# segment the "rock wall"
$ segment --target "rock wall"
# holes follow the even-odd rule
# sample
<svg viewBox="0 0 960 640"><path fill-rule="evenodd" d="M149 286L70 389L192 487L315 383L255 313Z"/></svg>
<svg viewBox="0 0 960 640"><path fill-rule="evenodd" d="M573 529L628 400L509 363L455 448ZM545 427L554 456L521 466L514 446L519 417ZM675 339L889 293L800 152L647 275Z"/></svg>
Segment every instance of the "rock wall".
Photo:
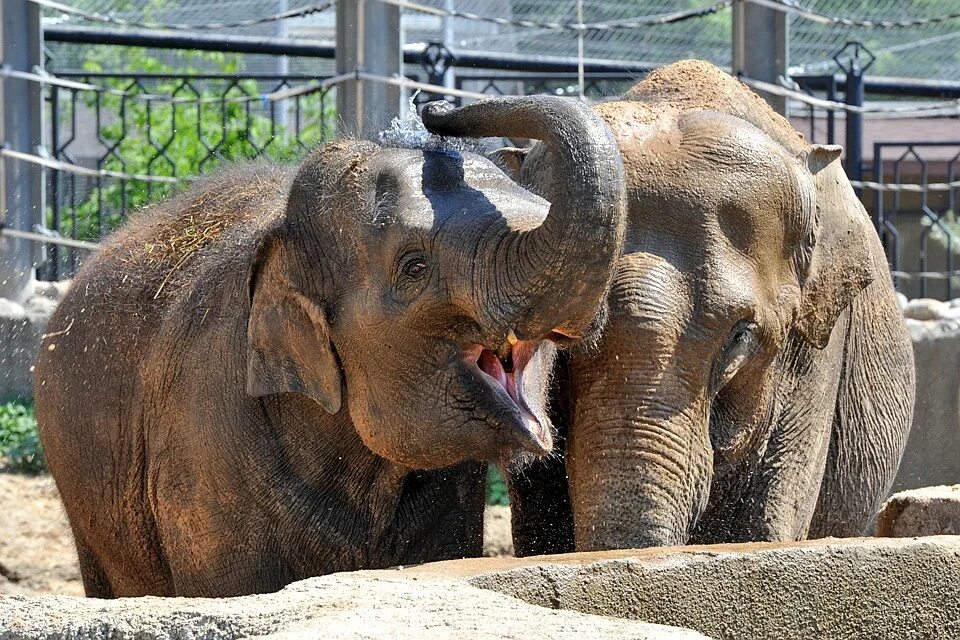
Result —
<svg viewBox="0 0 960 640"><path fill-rule="evenodd" d="M950 303L921 299L911 301L904 310L907 327L912 339L916 366L916 400L913 425L893 491L936 485L960 484L960 299Z"/></svg>

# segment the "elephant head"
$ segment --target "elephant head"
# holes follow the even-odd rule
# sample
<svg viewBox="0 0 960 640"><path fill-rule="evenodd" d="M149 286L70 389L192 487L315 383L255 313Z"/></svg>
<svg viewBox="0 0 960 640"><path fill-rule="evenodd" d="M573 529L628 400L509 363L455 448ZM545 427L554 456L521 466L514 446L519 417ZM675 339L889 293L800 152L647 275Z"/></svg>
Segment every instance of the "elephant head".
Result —
<svg viewBox="0 0 960 640"><path fill-rule="evenodd" d="M652 107L637 101L601 104L598 108L620 142L628 179L628 221L624 252L609 295L610 320L598 350L574 354L571 365L572 426L566 453L577 550L685 544L695 533L699 518L714 500L735 504L761 459L778 406L777 391L782 368L803 349L819 350L826 346L840 315L873 279L876 268L849 244L868 242L872 229L838 163L839 147L785 144L743 118L713 110ZM537 189L555 168L548 149L536 148L524 156L509 152L523 182Z"/></svg>
<svg viewBox="0 0 960 640"><path fill-rule="evenodd" d="M260 245L250 279L247 388L255 396L288 391L308 395L330 413L347 412L365 445L378 455L411 468L437 468L468 459L502 462L522 451L543 455L552 450L552 434L544 403L554 346L580 338L592 330L623 243L625 182L622 164L610 131L595 114L575 101L546 96L485 101L454 110L440 102L425 106L423 123L437 134L456 136L521 136L541 139L561 158L555 188L560 197L551 204L517 186L487 159L467 152L389 148L353 139L329 144L306 158L292 184L285 213Z"/></svg>

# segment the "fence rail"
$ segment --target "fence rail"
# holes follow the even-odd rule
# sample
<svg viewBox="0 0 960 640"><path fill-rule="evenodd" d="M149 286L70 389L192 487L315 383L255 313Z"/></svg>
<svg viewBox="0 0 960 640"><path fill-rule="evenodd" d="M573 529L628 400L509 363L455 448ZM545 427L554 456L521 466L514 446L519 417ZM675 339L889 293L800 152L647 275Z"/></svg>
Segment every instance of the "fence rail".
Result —
<svg viewBox="0 0 960 640"><path fill-rule="evenodd" d="M20 160L46 164L47 206L39 234L67 240L49 248L38 275L53 279L71 275L85 252L133 210L220 163L243 158L294 158L310 147L335 135L335 78L306 74L192 74L91 72L65 69L24 73L43 85L48 127L47 148ZM901 81L866 76L864 66L854 72L798 76L774 85L743 78L756 89L789 97L793 115L808 118L803 127L811 142L847 143L846 168L873 218L902 290L918 295L953 296L960 286L955 255L960 249L957 218L959 142L879 143L873 146L873 162L861 160L862 138L851 137L851 127L868 115L941 117L960 113L960 83ZM356 71L355 77L421 90L417 102L444 96L457 102L495 95L549 93L603 100L620 94L652 70L649 65L633 62L449 50L438 43L404 46L405 76L376 76ZM45 28L46 38L61 42L301 56L332 60L336 49L330 44L274 38L198 33L186 29L162 32L133 28L116 29L58 25ZM863 105L865 92L914 100L910 106ZM934 148L952 154L950 162L931 163L923 155ZM564 29L579 32L598 25L564 25ZM838 140L841 124L847 134Z"/></svg>
<svg viewBox="0 0 960 640"><path fill-rule="evenodd" d="M90 173L57 171L48 172L46 228L61 236L84 241L97 241L112 230L134 209L169 193L176 182L210 170L222 162L263 157L291 159L334 135L333 90L316 84L322 78L306 75L191 74L59 72L56 77L84 84L110 88L114 92L50 85L46 92L49 127L49 155L52 160L88 169ZM40 276L53 280L73 272L84 254L69 247L52 247ZM302 85L311 89L283 98L284 92ZM279 99L264 99L268 95L280 95Z"/></svg>

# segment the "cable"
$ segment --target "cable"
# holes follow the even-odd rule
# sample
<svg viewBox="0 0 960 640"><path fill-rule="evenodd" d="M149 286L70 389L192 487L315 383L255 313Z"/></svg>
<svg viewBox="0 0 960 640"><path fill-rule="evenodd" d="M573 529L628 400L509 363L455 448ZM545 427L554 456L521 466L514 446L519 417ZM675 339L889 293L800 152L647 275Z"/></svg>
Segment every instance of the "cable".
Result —
<svg viewBox="0 0 960 640"><path fill-rule="evenodd" d="M302 6L294 9L263 17L231 22L196 24L174 23L160 23L146 22L115 17L84 10L53 0L29 0L38 5L90 21L119 25L120 26L179 31L204 30L219 30L246 27L283 20L302 17L312 14L322 12L336 5L339 0L330 0L326 2Z"/></svg>
<svg viewBox="0 0 960 640"><path fill-rule="evenodd" d="M931 279L947 279L955 277L960 277L960 270L947 271L943 272L908 272L891 270L890 274L895 278L910 280Z"/></svg>
<svg viewBox="0 0 960 640"><path fill-rule="evenodd" d="M65 162L48 157L26 153L0 146L0 156L15 159L50 168L88 177L99 178L114 178L124 180L133 180L145 182L173 184L177 184L181 179L175 177L161 176L154 176L139 174L130 174L103 169L93 169Z"/></svg>
<svg viewBox="0 0 960 640"><path fill-rule="evenodd" d="M907 28L940 23L960 19L960 11L940 16L925 18L910 18L899 20L854 19L831 15L800 7L785 0L742 0L755 4L780 11L790 13L808 20L824 24L836 24L853 27L884 29Z"/></svg>
<svg viewBox="0 0 960 640"><path fill-rule="evenodd" d="M856 106L818 98L774 84L743 76L738 76L739 80L752 88L771 94L792 98L798 101L828 110L861 113L881 113L912 114L922 117L945 116L960 115L960 100L943 101L926 105L905 107L875 106Z"/></svg>
<svg viewBox="0 0 960 640"><path fill-rule="evenodd" d="M0 235L44 243L53 244L94 251L100 249L100 244L67 238L59 235L60 234L52 235L56 232L48 231L51 235L25 231L5 227L0 230Z"/></svg>
<svg viewBox="0 0 960 640"><path fill-rule="evenodd" d="M418 12L441 17L450 17L491 23L503 26L515 26L529 28L540 28L550 30L587 31L608 31L630 29L676 23L712 14L732 6L733 0L722 0L708 6L664 14L645 16L625 20L591 23L572 23L542 22L520 19L487 16L454 10L448 10L421 4L407 0L378 0L383 3Z"/></svg>
<svg viewBox="0 0 960 640"><path fill-rule="evenodd" d="M160 101L179 104L212 104L258 102L273 102L323 90L331 86L327 80L279 90L254 96L196 97L174 96L163 94L138 93L60 78L35 66L33 73L14 70L5 65L0 68L0 76L25 80L42 84L95 92L153 102Z"/></svg>
<svg viewBox="0 0 960 640"><path fill-rule="evenodd" d="M949 191L955 189L960 189L960 181L955 181L944 183L910 184L886 183L881 183L869 181L858 181L850 180L851 185L857 188L867 188L875 191L894 192L910 192L921 193L931 191Z"/></svg>
<svg viewBox="0 0 960 640"><path fill-rule="evenodd" d="M350 79L356 78L357 79L383 83L404 88L416 89L440 95L448 95L480 100L487 99L494 97L488 94L481 93L415 81L399 76L383 76L360 71L344 75L348 75Z"/></svg>

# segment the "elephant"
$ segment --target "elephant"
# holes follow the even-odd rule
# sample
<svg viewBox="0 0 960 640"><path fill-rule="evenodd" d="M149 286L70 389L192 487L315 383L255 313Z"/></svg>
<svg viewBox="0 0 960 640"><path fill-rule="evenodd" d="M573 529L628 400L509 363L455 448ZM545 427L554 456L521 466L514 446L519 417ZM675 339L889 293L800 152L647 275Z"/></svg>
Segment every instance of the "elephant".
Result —
<svg viewBox="0 0 960 640"><path fill-rule="evenodd" d="M481 555L485 464L544 455L552 449L552 428L544 405L554 354L594 332L626 231L624 169L610 130L588 107L555 96L487 100L457 109L433 102L422 113L426 127L450 135L517 136L538 139L557 151L557 205L522 189L484 156L445 148L395 148L360 140L333 141L310 153L296 168L258 163L230 167L172 199L142 211L85 264L49 323L35 370L36 408L43 448L74 532L86 595L103 598L141 595L222 597L278 590L290 582L321 574Z"/></svg>
<svg viewBox="0 0 960 640"><path fill-rule="evenodd" d="M594 107L616 136L627 174L627 237L609 294L607 325L599 339L566 352L558 361L552 400L559 455L509 473L515 545L519 555L702 543L796 540L811 537L863 535L892 484L910 427L914 397L913 356L881 243L840 164L841 147L811 144L736 78L703 61L684 61L658 69L620 98ZM559 167L551 149L539 144L529 149L500 149L495 158L532 192L547 193Z"/></svg>

